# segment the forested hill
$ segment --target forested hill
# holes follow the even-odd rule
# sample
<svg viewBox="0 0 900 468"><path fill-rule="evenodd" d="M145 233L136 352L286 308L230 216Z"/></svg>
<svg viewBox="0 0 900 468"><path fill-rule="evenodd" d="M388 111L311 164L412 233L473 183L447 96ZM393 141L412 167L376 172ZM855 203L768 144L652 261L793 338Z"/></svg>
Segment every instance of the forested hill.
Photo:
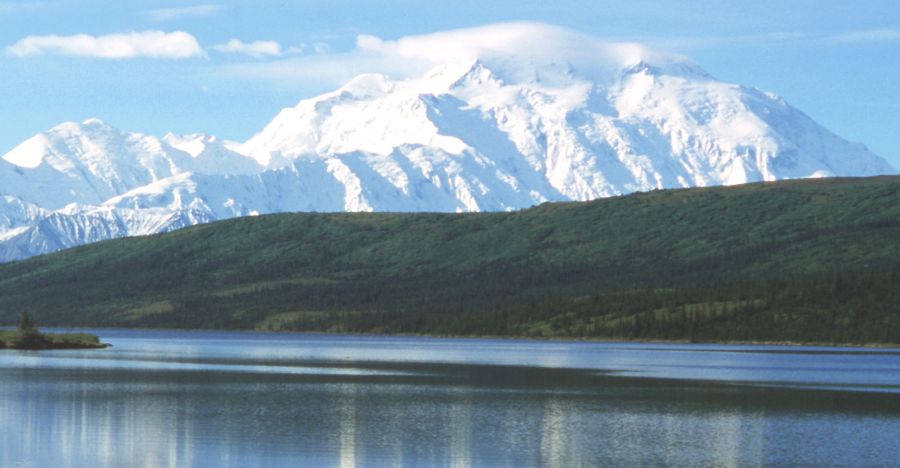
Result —
<svg viewBox="0 0 900 468"><path fill-rule="evenodd" d="M24 310L44 325L223 328L431 334L840 342L900 342L900 176L889 177L804 180L712 188L656 191L588 202L547 204L519 212L460 214L284 214L234 219L153 236L109 241L0 266L0 322L13 324Z"/></svg>

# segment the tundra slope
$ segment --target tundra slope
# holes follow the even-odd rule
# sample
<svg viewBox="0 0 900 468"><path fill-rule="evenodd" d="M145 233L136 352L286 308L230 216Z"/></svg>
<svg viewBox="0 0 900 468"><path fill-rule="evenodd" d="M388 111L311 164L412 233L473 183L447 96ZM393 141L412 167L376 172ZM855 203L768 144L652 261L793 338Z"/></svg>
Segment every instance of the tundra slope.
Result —
<svg viewBox="0 0 900 468"><path fill-rule="evenodd" d="M106 241L0 266L0 323L15 323L23 307L41 323L57 326L223 328L388 333L858 343L900 343L900 209L900 176L779 181L734 186L651 191L584 202L559 202L508 213L294 213L238 218L186 228L172 233Z"/></svg>

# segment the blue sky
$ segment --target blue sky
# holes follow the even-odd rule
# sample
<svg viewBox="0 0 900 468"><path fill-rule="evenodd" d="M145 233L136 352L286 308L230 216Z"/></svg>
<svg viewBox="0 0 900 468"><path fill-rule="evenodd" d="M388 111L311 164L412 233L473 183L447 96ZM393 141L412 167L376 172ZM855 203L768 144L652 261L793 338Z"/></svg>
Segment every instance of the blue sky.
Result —
<svg viewBox="0 0 900 468"><path fill-rule="evenodd" d="M643 42L660 49L687 55L720 80L753 85L776 93L846 139L862 142L900 169L900 0L661 1L637 0L552 1L458 0L452 2L394 1L203 1L195 2L125 1L0 1L0 155L19 142L60 122L98 117L122 129L154 134L203 132L242 141L261 129L281 108L294 105L300 99L335 88L340 82L370 65L353 53L360 33L387 39L507 21L539 21L570 28L602 38Z"/></svg>

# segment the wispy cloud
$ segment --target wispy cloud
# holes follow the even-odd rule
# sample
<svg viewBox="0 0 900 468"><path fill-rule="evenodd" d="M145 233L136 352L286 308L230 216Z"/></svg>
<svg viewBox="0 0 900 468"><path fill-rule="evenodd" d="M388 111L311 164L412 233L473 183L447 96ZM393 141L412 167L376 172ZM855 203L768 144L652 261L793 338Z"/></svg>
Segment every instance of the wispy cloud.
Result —
<svg viewBox="0 0 900 468"><path fill-rule="evenodd" d="M685 51L730 48L756 47L808 41L814 37L806 33L790 32L772 32L759 34L724 36L685 36L663 37L636 37L631 39L659 49Z"/></svg>
<svg viewBox="0 0 900 468"><path fill-rule="evenodd" d="M13 56L22 57L46 54L80 56L107 59L128 59L140 57L162 59L182 59L205 55L195 37L188 33L181 31L167 32L150 30L141 32L135 32L97 36L82 34L67 36L50 35L46 36L27 36L6 49L7 53Z"/></svg>
<svg viewBox="0 0 900 468"><path fill-rule="evenodd" d="M840 34L833 36L833 39L838 42L889 42L900 41L900 28L887 28L883 29L877 29L851 32Z"/></svg>
<svg viewBox="0 0 900 468"><path fill-rule="evenodd" d="M51 2L41 1L20 1L16 2L0 1L0 14L8 14L26 12L44 9L51 5Z"/></svg>
<svg viewBox="0 0 900 468"><path fill-rule="evenodd" d="M290 87L322 87L327 88L341 84L360 74L378 72L401 76L408 76L424 72L428 68L422 68L420 63L414 61L400 62L388 61L381 57L356 51L319 55L303 55L279 60L250 63L227 64L216 68L215 76L221 76L221 72L227 76L244 80L268 82L276 85Z"/></svg>
<svg viewBox="0 0 900 468"><path fill-rule="evenodd" d="M256 41L247 43L237 39L232 39L226 43L214 46L211 48L217 51L225 53L239 54L246 55L258 58L268 57L276 57L282 55L282 49L280 43L273 41Z"/></svg>
<svg viewBox="0 0 900 468"><path fill-rule="evenodd" d="M331 49L329 45L327 43L323 42L317 42L313 45L313 49L315 53L320 54L327 54Z"/></svg>
<svg viewBox="0 0 900 468"><path fill-rule="evenodd" d="M301 54L305 52L308 48L307 44L301 43L287 48L286 51L287 54Z"/></svg>
<svg viewBox="0 0 900 468"><path fill-rule="evenodd" d="M397 77L415 76L444 63L463 62L480 58L501 58L526 52L535 60L550 63L562 60L577 64L582 69L614 69L643 58L661 56L677 60L683 59L672 54L659 54L638 44L613 42L590 36L568 29L544 24L522 22L518 23L503 23L480 27L447 31L417 36L409 36L394 40L385 40L369 35L358 35L355 49L339 52L331 52L320 44L311 47L316 53L270 61L251 63L229 64L218 68L227 75L243 79L262 80L290 86L303 85L330 85L342 83L361 73L383 73Z"/></svg>
<svg viewBox="0 0 900 468"><path fill-rule="evenodd" d="M171 21L183 19L215 16L220 13L225 7L217 4L203 4L192 6L146 10L142 13L155 21Z"/></svg>
<svg viewBox="0 0 900 468"><path fill-rule="evenodd" d="M447 31L388 40L364 34L357 35L356 47L346 51L333 52L312 43L282 50L283 54L278 59L257 62L233 63L216 67L216 72L241 79L266 81L286 86L330 86L342 83L361 73L383 73L400 78L418 75L442 63L464 61L473 57L500 57L525 53L538 60L571 62L581 69L614 69L639 59L690 60L680 55L700 50L737 50L747 48L792 46L801 47L826 47L852 42L900 41L900 29L885 29L851 32L815 33L798 31L766 32L757 34L713 36L637 37L598 38L564 28L537 23L501 23L480 27Z"/></svg>
<svg viewBox="0 0 900 468"><path fill-rule="evenodd" d="M765 47L777 45L789 45L812 46L832 45L838 43L869 43L892 42L900 41L900 28L884 28L878 29L832 33L782 32L773 32L745 35L723 36L687 36L665 37L637 37L632 39L661 49L685 51L728 48Z"/></svg>

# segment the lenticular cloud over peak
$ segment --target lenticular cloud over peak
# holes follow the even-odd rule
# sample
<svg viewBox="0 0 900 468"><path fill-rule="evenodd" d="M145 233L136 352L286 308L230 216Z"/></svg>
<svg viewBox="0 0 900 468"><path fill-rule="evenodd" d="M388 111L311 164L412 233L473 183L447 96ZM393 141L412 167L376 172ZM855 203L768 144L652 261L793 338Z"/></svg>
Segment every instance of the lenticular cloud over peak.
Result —
<svg viewBox="0 0 900 468"><path fill-rule="evenodd" d="M395 39L386 39L366 34L358 35L355 49L345 52L300 56L262 63L227 65L221 70L230 76L291 86L302 83L332 86L342 84L363 73L381 73L396 79L417 78L438 66L457 66L479 61L496 73L509 77L533 76L535 70L564 69L582 79L608 83L615 80L622 70L642 63L658 69L699 69L686 57L653 49L638 43L614 41L586 34L567 28L536 22L513 22L450 30Z"/></svg>
<svg viewBox="0 0 900 468"><path fill-rule="evenodd" d="M513 60L519 63L532 63L536 65L565 64L582 73L594 73L615 71L642 62L661 67L673 64L691 64L690 60L682 56L657 51L641 44L629 42L614 42L561 27L541 23L518 22L496 24L478 27L452 30L417 36L409 36L394 40L385 40L369 35L358 35L357 46L361 52L380 55L387 60L415 60L434 65L478 60L495 65Z"/></svg>

